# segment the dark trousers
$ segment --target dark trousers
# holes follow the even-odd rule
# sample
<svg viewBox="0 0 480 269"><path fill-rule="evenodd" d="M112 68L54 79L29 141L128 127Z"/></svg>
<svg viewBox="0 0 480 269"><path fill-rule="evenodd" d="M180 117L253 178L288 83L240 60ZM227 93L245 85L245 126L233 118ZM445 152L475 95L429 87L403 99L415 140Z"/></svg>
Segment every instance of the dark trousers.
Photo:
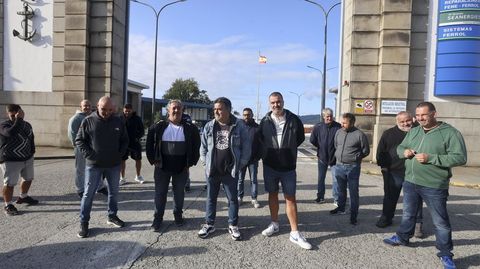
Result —
<svg viewBox="0 0 480 269"><path fill-rule="evenodd" d="M184 198L185 193L184 192L185 185L188 177L188 171L186 168L177 174L171 172L167 172L156 166L154 171L155 193L154 201L155 205L155 217L158 218L163 219L163 217L167 200L167 195L170 182L172 178L173 201L173 214L182 214L183 210Z"/></svg>
<svg viewBox="0 0 480 269"><path fill-rule="evenodd" d="M382 169L382 173L384 182L384 196L383 203L382 216L387 220L391 222L394 216L397 204L402 188L404 178L401 174ZM420 201L418 204L416 219L416 223L422 223L423 219L423 213L422 209L423 203L420 196Z"/></svg>

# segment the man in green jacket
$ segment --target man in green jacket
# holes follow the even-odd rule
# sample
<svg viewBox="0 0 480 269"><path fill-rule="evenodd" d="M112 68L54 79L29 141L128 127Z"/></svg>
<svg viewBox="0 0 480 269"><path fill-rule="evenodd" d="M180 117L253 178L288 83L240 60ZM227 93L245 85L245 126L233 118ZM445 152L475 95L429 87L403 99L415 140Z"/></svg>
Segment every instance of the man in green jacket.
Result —
<svg viewBox="0 0 480 269"><path fill-rule="evenodd" d="M460 132L449 124L437 120L435 106L429 102L422 102L416 106L416 118L420 125L412 129L397 148L397 153L400 158L405 158L405 181L403 185L404 196L403 201L403 214L401 223L394 236L384 239L385 243L394 246L407 245L414 232L416 216L418 205L423 199L430 211L435 228L436 246L439 251L437 255L442 261L444 268L456 268L452 259L453 255L453 247L450 223L446 205L448 195L449 182L452 175L450 168L466 164L467 156L464 140Z"/></svg>

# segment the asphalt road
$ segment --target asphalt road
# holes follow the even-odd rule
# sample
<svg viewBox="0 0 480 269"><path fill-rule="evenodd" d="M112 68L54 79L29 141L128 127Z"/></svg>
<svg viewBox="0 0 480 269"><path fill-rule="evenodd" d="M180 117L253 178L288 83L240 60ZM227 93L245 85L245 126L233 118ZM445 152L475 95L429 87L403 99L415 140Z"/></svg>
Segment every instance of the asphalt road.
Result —
<svg viewBox="0 0 480 269"><path fill-rule="evenodd" d="M0 268L198 268L202 267L215 268L441 268L441 262L436 258L435 239L428 210L424 210L426 239L412 239L412 247L390 247L382 243L383 238L394 233L401 217L401 200L393 228L379 229L374 225L380 213L383 193L382 179L378 176L362 174L360 188L360 209L357 226L349 225L349 215L330 216L328 211L334 208L331 202L321 205L312 203L316 193L316 160L303 157L298 162L298 178L297 193L300 229L314 246L312 251L303 250L288 240L289 227L282 202L280 209L281 233L270 238L266 238L260 234L270 221L261 167L259 172L261 209L254 209L250 203L250 198L246 196L240 210L239 226L243 235L243 241L237 242L230 239L227 230L227 205L223 192L219 196L216 231L209 239L198 239L197 232L204 220L205 202L204 179L202 167L194 167L191 172L193 190L185 196L185 209L186 225L179 228L173 224L172 199L170 192L161 234L150 231L153 214L153 196L152 167L144 163L143 174L147 182L142 185L133 183L134 162L129 161L127 171L131 183L121 186L118 216L128 223L125 228L115 228L106 224L106 198L98 193L92 211L90 238L77 239L79 204L73 182L74 160L42 160L35 163L35 179L30 194L41 201L38 206L17 205L21 215L10 217L0 215ZM455 260L458 268L480 268L480 190L474 189L451 187L448 207L453 228ZM331 197L330 173L327 179L327 198ZM246 194L250 194L247 181ZM15 197L19 194L16 187Z"/></svg>

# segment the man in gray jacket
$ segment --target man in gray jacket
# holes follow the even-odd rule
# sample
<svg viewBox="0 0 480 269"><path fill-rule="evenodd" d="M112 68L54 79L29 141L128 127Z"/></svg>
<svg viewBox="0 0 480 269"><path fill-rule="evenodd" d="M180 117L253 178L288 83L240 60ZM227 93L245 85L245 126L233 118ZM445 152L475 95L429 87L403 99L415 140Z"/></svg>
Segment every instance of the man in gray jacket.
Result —
<svg viewBox="0 0 480 269"><path fill-rule="evenodd" d="M86 159L86 168L85 179L86 177L85 191L81 201L80 218L81 226L77 237L84 238L89 236L88 225L95 191L104 176L108 183L108 218L107 223L118 227L124 227L124 222L117 217L117 199L119 188L120 165L122 156L126 153L128 142L128 137L125 125L121 118L114 114L114 105L110 97L104 96L98 102L97 106L98 110L83 120L77 135L75 142Z"/></svg>
<svg viewBox="0 0 480 269"><path fill-rule="evenodd" d="M207 179L206 222L198 233L199 238L205 238L215 231L214 225L216 216L217 197L222 183L228 200L228 221L229 225L228 230L233 240L241 240L241 236L238 226L238 210L237 187L239 170L247 165L251 154L251 143L249 139L248 132L243 121L235 117L231 112L232 106L230 100L224 97L219 97L214 102L214 113L215 119L207 123L204 128L201 138L200 158L205 165L205 172Z"/></svg>
<svg viewBox="0 0 480 269"><path fill-rule="evenodd" d="M334 141L335 149L336 165L334 166L335 172L334 174L338 184L338 194L339 196L338 207L330 211L331 215L345 214L346 193L347 185L349 190L350 198L350 222L352 225L356 225L359 206L359 180L361 168L361 163L362 159L369 155L370 152L368 140L365 134L354 126L356 120L354 115L350 113L343 113L341 122L342 128L336 132Z"/></svg>

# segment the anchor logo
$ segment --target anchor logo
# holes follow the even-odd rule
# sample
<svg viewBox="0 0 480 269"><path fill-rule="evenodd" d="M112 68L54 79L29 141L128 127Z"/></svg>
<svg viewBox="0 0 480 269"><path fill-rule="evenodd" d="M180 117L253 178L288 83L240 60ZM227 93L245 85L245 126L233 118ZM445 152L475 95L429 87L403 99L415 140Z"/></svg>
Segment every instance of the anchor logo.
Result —
<svg viewBox="0 0 480 269"><path fill-rule="evenodd" d="M36 33L35 29L32 30L34 31L29 32L29 26L28 22L35 16L35 13L31 6L25 1L27 0L21 0L23 3L23 11L18 11L17 14L21 16L23 16L23 21L22 19L21 25L23 29L23 35L21 35L18 31L14 29L13 32L13 36L21 39L25 41L30 41L34 37ZM30 1L34 1L36 0L32 0Z"/></svg>

